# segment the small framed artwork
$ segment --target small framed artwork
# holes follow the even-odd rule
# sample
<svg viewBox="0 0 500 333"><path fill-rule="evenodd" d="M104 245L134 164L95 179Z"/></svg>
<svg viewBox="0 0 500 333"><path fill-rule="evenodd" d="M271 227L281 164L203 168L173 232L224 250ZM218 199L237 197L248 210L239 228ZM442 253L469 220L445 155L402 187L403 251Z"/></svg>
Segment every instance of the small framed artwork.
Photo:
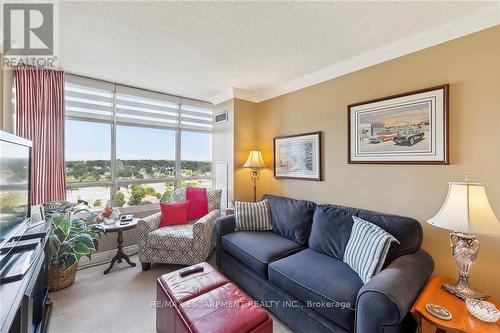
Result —
<svg viewBox="0 0 500 333"><path fill-rule="evenodd" d="M321 159L321 132L308 133L296 135L275 137L273 141L274 145L274 178L282 178L308 180L314 180L318 181L322 180Z"/></svg>
<svg viewBox="0 0 500 333"><path fill-rule="evenodd" d="M348 163L381 164L449 164L448 135L448 84L439 86L354 104L348 105Z"/></svg>

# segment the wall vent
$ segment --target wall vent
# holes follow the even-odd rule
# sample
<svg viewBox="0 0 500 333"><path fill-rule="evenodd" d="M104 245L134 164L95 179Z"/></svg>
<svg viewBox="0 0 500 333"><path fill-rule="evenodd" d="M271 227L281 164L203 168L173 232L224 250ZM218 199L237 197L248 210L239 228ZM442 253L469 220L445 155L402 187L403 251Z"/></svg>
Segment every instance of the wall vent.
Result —
<svg viewBox="0 0 500 333"><path fill-rule="evenodd" d="M214 115L214 123L217 124L225 122L229 121L228 120L228 112L226 111Z"/></svg>

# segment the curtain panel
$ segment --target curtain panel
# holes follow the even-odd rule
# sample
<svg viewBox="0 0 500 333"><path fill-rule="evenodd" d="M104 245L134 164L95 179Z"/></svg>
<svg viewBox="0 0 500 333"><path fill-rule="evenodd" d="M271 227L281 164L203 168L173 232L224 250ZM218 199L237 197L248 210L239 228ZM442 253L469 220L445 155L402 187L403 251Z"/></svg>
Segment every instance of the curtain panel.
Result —
<svg viewBox="0 0 500 333"><path fill-rule="evenodd" d="M16 101L16 134L32 141L33 146L32 151L31 198L31 204L38 204L51 201L65 200L66 196L64 148L64 72L59 70L30 68L16 68L15 73Z"/></svg>

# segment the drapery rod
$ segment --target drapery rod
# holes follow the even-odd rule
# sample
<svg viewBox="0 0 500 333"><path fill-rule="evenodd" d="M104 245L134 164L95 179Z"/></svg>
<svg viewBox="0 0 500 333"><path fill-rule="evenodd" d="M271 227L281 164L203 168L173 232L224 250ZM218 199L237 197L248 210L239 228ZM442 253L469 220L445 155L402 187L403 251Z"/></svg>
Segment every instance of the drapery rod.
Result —
<svg viewBox="0 0 500 333"><path fill-rule="evenodd" d="M114 82L108 80L98 79L92 77L76 74L71 73L69 72L65 72L65 74L92 80L100 81L111 84L115 85L119 85L125 87L133 89L136 89L144 91L149 92L177 97L183 99L187 99L205 103L208 103L213 105L212 103L207 101L194 98L180 96L158 91L142 88Z"/></svg>

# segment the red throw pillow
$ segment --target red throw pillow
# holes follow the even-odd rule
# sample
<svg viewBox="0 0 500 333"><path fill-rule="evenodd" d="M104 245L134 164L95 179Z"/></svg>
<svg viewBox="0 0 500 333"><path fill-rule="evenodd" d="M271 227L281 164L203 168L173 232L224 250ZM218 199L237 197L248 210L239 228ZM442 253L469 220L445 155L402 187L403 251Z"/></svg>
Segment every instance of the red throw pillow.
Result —
<svg viewBox="0 0 500 333"><path fill-rule="evenodd" d="M208 214L208 202L205 188L186 188L186 200L190 201L188 212L188 220L192 220L200 218Z"/></svg>
<svg viewBox="0 0 500 333"><path fill-rule="evenodd" d="M188 211L190 203L187 199L186 201L169 203L160 203L161 215L160 228L162 227L182 224L186 224L188 220Z"/></svg>

